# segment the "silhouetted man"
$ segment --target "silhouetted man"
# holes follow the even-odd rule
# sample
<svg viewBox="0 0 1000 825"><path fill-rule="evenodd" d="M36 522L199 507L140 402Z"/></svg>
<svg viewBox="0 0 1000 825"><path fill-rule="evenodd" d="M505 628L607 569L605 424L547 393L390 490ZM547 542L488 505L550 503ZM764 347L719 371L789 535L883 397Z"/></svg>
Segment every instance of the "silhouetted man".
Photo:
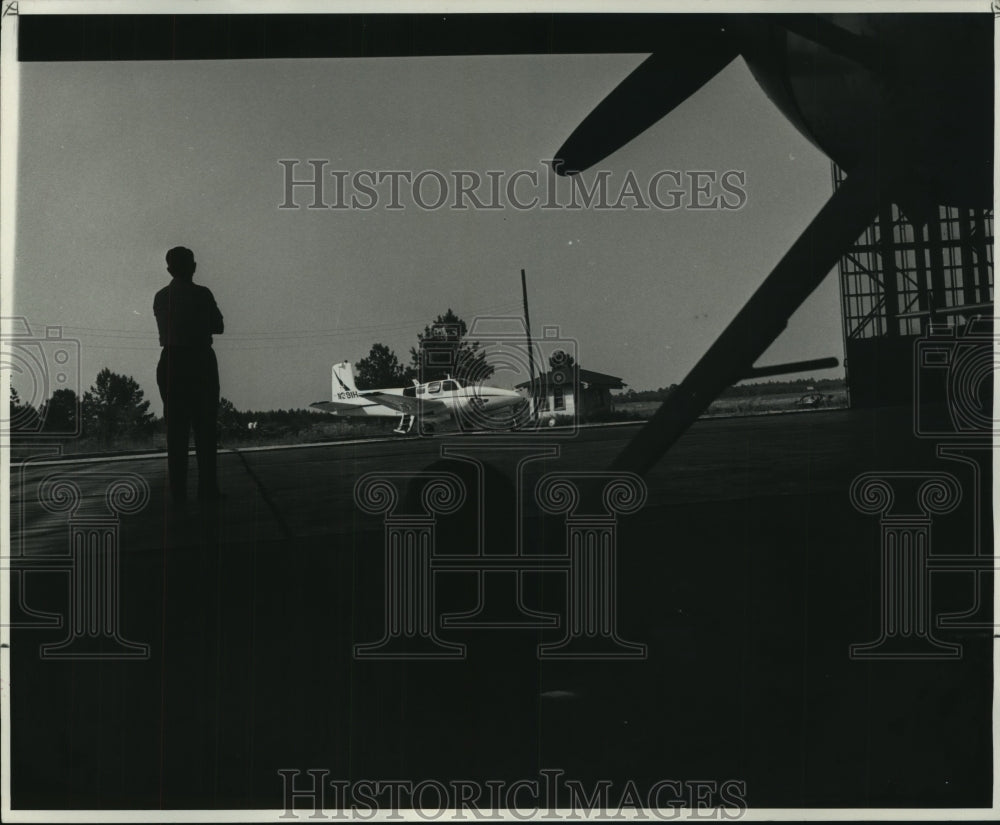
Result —
<svg viewBox="0 0 1000 825"><path fill-rule="evenodd" d="M167 429L169 485L173 502L179 503L185 500L189 433L194 430L198 470L198 499L211 501L220 499L216 473L216 425L220 388L217 360L212 345L212 335L224 333L223 318L209 289L192 283L196 265L192 251L184 247L174 247L166 253L167 270L172 276L172 283L155 293L154 308L162 350L157 369L157 382L163 403Z"/></svg>

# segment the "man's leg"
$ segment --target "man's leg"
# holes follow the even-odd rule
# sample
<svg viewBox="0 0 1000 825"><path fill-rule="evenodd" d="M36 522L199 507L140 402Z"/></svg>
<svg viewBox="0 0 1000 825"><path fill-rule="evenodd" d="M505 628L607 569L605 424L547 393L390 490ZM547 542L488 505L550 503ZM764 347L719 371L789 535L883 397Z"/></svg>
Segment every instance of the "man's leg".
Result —
<svg viewBox="0 0 1000 825"><path fill-rule="evenodd" d="M191 422L182 382L178 380L179 365L173 362L172 356L164 349L157 367L157 383L163 403L167 434L168 470L168 485L172 499L176 502L182 502L186 496L187 464L188 442Z"/></svg>
<svg viewBox="0 0 1000 825"><path fill-rule="evenodd" d="M165 402L165 413L167 429L168 463L168 473L169 485L172 497L176 501L183 501L186 496L189 436L191 428L191 419L189 405L184 403L184 399L175 397L174 402ZM183 393L175 393L176 396Z"/></svg>
<svg viewBox="0 0 1000 825"><path fill-rule="evenodd" d="M198 498L213 497L218 493L217 476L216 411L215 405L202 404L196 414L194 425L196 451L198 466Z"/></svg>
<svg viewBox="0 0 1000 825"><path fill-rule="evenodd" d="M206 361L204 374L198 392L197 408L193 414L193 420L198 468L198 497L204 499L214 499L219 497L219 490L217 480L217 418L220 395L217 364L214 353L210 351L210 356Z"/></svg>

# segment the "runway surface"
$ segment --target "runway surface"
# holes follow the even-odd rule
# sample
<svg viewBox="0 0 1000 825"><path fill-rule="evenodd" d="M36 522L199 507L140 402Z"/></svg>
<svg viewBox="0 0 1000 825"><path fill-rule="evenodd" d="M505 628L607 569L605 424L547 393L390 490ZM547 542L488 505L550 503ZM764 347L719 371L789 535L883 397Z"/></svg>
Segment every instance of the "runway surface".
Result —
<svg viewBox="0 0 1000 825"><path fill-rule="evenodd" d="M538 646L557 643L568 627L453 628L440 624L441 615L473 611L483 581L489 610L514 615L516 585L529 610L565 617L568 582L559 565L522 574L445 571L437 575L436 633L450 645L466 644L465 659L422 661L364 659L354 655L354 645L379 641L385 630L386 520L356 504L354 486L365 474L452 472L467 486L468 504L435 520L439 553L566 554L566 515L544 513L535 486L548 472L571 476L605 468L637 428L597 428L564 440L548 432L507 442L469 435L219 455L220 483L230 497L220 505L175 513L165 504L165 459L12 466L12 551L23 598L11 610L22 625L12 632L12 783L14 808L283 808L282 769L326 769L331 779L537 780L539 769L563 769L567 778L647 788L658 780L738 780L751 807L982 806L991 800L991 628L935 629L937 639L961 646L961 658L945 661L855 661L848 646L877 639L881 612L879 515L857 511L848 497L852 480L862 472L948 472L964 489L958 509L934 519L932 537L936 553L970 554L976 535L990 549L990 477L983 477L976 498L971 465L937 456L936 443L912 437L911 411L823 412L698 422L646 479L646 505L617 517L617 629L621 639L646 645L646 658L633 660L538 660ZM132 473L149 484L149 503L115 522L120 564L118 628L125 641L148 646L148 657L120 661L58 659L40 652L67 637L69 538L68 526L107 513L107 487ZM943 571L932 576L933 615L969 610L976 597L975 574ZM82 498L73 515L52 503L60 479L72 481ZM477 511L472 457L487 464L483 513ZM420 487L405 480L397 515L417 512ZM63 627L39 626L47 616L63 616ZM993 598L988 581L978 592L988 606Z"/></svg>

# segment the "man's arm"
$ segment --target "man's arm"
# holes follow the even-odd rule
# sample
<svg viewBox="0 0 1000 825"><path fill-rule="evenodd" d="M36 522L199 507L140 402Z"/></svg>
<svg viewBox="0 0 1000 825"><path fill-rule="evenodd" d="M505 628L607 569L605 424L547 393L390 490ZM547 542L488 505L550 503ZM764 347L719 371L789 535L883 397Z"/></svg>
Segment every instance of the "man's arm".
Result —
<svg viewBox="0 0 1000 825"><path fill-rule="evenodd" d="M210 299L210 332L213 334L224 334L224 324L223 317L210 290L207 291Z"/></svg>
<svg viewBox="0 0 1000 825"><path fill-rule="evenodd" d="M167 346L167 322L166 318L167 312L167 308L163 306L164 302L161 293L158 292L154 297L153 310L157 326L160 346Z"/></svg>

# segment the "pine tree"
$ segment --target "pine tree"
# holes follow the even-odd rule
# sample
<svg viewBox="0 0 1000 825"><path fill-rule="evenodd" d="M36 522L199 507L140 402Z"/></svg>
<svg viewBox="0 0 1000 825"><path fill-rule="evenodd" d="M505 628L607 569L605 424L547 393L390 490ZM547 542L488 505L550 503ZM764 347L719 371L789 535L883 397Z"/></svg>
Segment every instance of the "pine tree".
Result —
<svg viewBox="0 0 1000 825"><path fill-rule="evenodd" d="M144 399L143 390L132 377L114 373L107 367L99 372L94 385L83 395L83 421L85 434L96 436L106 443L117 437L149 434L152 430L154 415L148 412L150 402Z"/></svg>
<svg viewBox="0 0 1000 825"><path fill-rule="evenodd" d="M485 352L481 351L479 342L466 340L467 324L450 309L440 316L418 336L418 346L410 350L412 368L418 373L419 380L426 382L445 378L449 375L476 382L488 379L494 373L494 367L486 362Z"/></svg>
<svg viewBox="0 0 1000 825"><path fill-rule="evenodd" d="M415 369L401 365L396 355L386 344L374 343L367 357L355 363L355 378L357 387L362 390L404 386L416 375Z"/></svg>

